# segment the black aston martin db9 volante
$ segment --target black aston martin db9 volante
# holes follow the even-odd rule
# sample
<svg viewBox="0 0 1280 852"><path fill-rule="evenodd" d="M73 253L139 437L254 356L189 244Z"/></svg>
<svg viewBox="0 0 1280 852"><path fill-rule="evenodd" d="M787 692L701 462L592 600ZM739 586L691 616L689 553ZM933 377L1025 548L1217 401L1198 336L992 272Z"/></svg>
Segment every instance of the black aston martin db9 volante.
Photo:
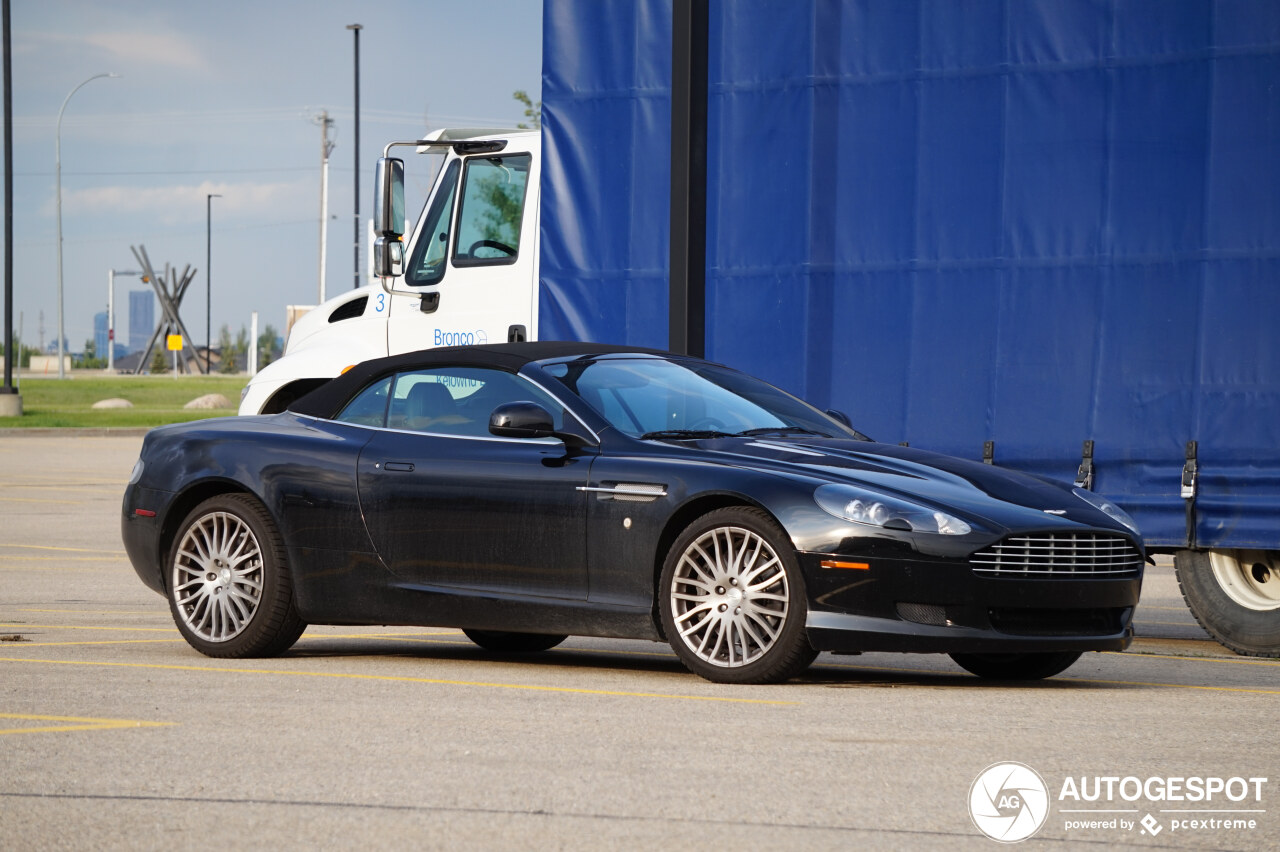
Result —
<svg viewBox="0 0 1280 852"><path fill-rule="evenodd" d="M1061 673L1085 651L1126 648L1146 557L1134 524L1123 511L1093 493L978 463L868 440L836 412L824 413L776 388L721 365L663 352L592 344L547 342L435 349L361 363L275 415L226 418L158 428L148 434L123 501L123 538L132 563L145 585L166 596L180 633L199 651L215 657L273 656L291 647L308 623L455 626L485 649L506 653L546 650L573 634L666 640L689 670L716 682L776 682L800 673L820 651L948 652L963 668L987 678L1034 679Z"/></svg>

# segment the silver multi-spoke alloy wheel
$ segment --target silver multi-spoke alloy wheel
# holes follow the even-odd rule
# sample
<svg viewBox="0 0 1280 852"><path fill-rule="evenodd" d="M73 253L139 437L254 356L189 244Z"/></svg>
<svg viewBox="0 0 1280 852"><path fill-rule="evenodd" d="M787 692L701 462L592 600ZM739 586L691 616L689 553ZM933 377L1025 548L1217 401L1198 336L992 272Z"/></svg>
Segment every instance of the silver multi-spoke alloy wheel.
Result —
<svg viewBox="0 0 1280 852"><path fill-rule="evenodd" d="M715 666L736 667L756 661L774 646L788 616L789 594L787 575L774 549L757 533L741 527L724 526L711 529L690 543L680 556L670 597L673 619L686 646L701 659Z"/></svg>
<svg viewBox="0 0 1280 852"><path fill-rule="evenodd" d="M274 520L261 502L247 494L222 494L203 501L190 512L175 533L169 557L168 598L176 624L188 643L207 656L232 658L270 656L283 652L296 641L307 626L296 610L286 548Z"/></svg>
<svg viewBox="0 0 1280 852"><path fill-rule="evenodd" d="M806 633L807 601L795 551L788 536L768 513L753 507L737 506L714 510L697 519L678 536L667 554L659 584L660 613L664 634L685 666L702 677L722 683L765 683L785 681L807 667L816 656Z"/></svg>
<svg viewBox="0 0 1280 852"><path fill-rule="evenodd" d="M189 629L199 638L212 642L224 642L240 634L250 623L261 602L263 587L263 559L261 545L246 522L234 514L221 511L205 514L188 527L177 548L173 565L172 587L177 611Z"/></svg>

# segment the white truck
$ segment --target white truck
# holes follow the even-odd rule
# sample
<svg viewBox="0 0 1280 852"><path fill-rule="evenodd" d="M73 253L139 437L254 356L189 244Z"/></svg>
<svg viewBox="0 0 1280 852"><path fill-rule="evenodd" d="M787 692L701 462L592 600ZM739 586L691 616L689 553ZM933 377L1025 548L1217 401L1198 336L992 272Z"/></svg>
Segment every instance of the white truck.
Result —
<svg viewBox="0 0 1280 852"><path fill-rule="evenodd" d="M382 283L354 289L331 298L299 319L290 330L283 356L258 373L243 391L240 415L279 412L300 396L361 361L425 348L536 339L538 310L539 198L541 156L539 131L441 130L422 140L389 143L379 164L375 193L375 225L374 270ZM389 157L391 147L414 146L420 151L438 150L446 153L419 218L404 243L403 161Z"/></svg>

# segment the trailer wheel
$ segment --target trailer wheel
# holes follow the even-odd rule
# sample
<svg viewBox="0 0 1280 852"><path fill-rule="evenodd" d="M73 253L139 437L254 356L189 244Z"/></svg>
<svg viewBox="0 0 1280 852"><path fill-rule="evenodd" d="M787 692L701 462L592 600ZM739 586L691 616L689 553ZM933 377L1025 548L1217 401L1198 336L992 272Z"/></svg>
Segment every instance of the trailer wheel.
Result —
<svg viewBox="0 0 1280 852"><path fill-rule="evenodd" d="M1255 550L1192 551L1184 550L1175 555L1175 570L1184 599L1200 625L1220 643L1239 654L1253 656L1280 657L1280 553Z"/></svg>

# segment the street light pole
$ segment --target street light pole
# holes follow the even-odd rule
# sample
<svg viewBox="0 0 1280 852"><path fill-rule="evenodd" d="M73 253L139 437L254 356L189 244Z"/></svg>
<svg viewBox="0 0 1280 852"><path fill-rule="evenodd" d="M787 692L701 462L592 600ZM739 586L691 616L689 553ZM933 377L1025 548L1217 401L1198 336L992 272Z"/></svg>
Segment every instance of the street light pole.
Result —
<svg viewBox="0 0 1280 852"><path fill-rule="evenodd" d="M361 23L347 25L347 29L352 30L354 38L354 237L354 273L353 288L360 288L360 207L359 196L361 163L359 150L360 136L359 126L360 112L359 97L360 93L359 78L359 33L362 28Z"/></svg>
<svg viewBox="0 0 1280 852"><path fill-rule="evenodd" d="M117 78L121 75L114 73L100 73L85 80L70 91L62 103L58 115L55 148L56 202L57 237L57 269L58 291L57 309L58 317L58 379L65 378L64 363L64 343L65 335L63 307L64 303L63 290L63 252L60 171L61 167L60 150L60 136L63 114L70 98L81 88L93 80L104 77Z"/></svg>
<svg viewBox="0 0 1280 852"><path fill-rule="evenodd" d="M207 194L206 203L207 222L206 245L207 252L206 265L206 375L211 375L211 269L211 198L216 197L223 197L219 194Z"/></svg>

